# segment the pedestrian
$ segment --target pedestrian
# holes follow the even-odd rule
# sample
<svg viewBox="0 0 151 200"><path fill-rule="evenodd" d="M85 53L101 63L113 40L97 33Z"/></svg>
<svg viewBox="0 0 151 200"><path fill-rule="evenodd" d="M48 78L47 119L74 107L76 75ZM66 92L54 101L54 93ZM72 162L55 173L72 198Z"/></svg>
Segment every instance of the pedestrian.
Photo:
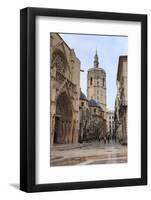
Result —
<svg viewBox="0 0 151 200"><path fill-rule="evenodd" d="M114 137L115 142L116 144L116 134Z"/></svg>
<svg viewBox="0 0 151 200"><path fill-rule="evenodd" d="M104 144L106 144L106 136L104 136L103 140L104 138Z"/></svg>
<svg viewBox="0 0 151 200"><path fill-rule="evenodd" d="M107 139L109 145L110 142L110 136L108 134Z"/></svg>

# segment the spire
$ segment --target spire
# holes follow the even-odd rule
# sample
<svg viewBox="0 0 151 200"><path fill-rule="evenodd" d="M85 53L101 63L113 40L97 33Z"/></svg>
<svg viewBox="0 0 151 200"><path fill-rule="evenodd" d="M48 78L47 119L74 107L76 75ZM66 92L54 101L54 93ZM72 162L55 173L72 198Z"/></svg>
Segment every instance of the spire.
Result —
<svg viewBox="0 0 151 200"><path fill-rule="evenodd" d="M94 68L98 68L99 66L99 62L97 53L97 49L96 52L96 53L94 57Z"/></svg>

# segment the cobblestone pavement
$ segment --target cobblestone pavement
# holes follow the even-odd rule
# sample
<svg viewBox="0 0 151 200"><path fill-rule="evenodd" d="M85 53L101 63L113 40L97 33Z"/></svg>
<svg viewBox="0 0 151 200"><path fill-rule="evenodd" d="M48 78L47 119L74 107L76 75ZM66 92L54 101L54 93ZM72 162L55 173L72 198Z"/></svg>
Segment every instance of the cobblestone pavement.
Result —
<svg viewBox="0 0 151 200"><path fill-rule="evenodd" d="M50 162L51 166L56 166L75 165L80 165L97 164L101 164L120 163L126 163L127 161L127 146L123 146L117 143L113 143L108 144L98 143L92 143L78 144L54 145L51 148L51 157Z"/></svg>

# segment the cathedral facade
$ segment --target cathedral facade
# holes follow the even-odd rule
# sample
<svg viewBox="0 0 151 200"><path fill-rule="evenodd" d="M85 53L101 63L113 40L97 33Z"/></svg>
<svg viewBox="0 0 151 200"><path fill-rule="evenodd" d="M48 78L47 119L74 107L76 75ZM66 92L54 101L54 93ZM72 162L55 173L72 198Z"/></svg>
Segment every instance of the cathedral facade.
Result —
<svg viewBox="0 0 151 200"><path fill-rule="evenodd" d="M69 144L87 141L91 141L98 140L106 136L106 74L104 70L99 67L99 61L97 53L95 54L94 59L93 67L88 70L87 75L87 96L81 91L80 86L80 60L76 56L74 50L70 48L60 36L58 33L50 33L50 56L51 60L50 67L50 131L51 135L50 140L51 144Z"/></svg>
<svg viewBox="0 0 151 200"><path fill-rule="evenodd" d="M78 132L79 134L79 103L80 89L79 91L80 85L80 61L76 56L74 50L69 47L60 36L59 34L55 33L50 33L50 57L51 59L50 74L50 122L51 144L58 144L77 143L79 137Z"/></svg>

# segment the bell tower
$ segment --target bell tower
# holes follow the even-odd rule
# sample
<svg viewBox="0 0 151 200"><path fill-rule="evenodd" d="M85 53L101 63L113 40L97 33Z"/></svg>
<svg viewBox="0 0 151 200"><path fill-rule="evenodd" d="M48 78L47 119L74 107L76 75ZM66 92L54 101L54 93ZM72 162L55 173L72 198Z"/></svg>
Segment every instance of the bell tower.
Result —
<svg viewBox="0 0 151 200"><path fill-rule="evenodd" d="M96 50L95 57L94 55L93 67L88 70L87 77L87 96L89 100L92 99L96 100L105 112L106 112L106 74L105 70L99 67L99 58Z"/></svg>

